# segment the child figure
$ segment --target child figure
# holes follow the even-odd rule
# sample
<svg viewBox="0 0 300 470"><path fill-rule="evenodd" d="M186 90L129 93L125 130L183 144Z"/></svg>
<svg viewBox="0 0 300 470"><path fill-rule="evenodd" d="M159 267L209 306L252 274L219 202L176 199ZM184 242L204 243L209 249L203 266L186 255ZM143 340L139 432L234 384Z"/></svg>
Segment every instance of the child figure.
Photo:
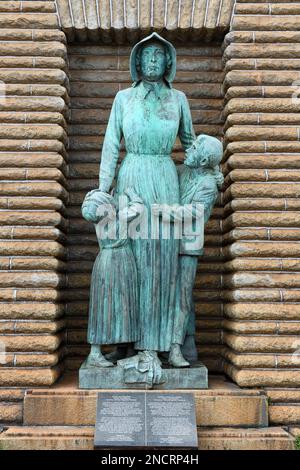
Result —
<svg viewBox="0 0 300 470"><path fill-rule="evenodd" d="M100 251L94 263L91 280L88 329L88 341L91 345L91 351L85 363L86 366L99 367L110 367L115 365L105 358L101 350L101 345L136 342L139 338L138 319L138 289L136 265L129 238L123 236L120 223L121 219L129 221L133 220L142 210L142 201L130 188L127 193L129 204L121 210L117 208L114 199L111 195L96 189L88 193L82 205L82 214L88 220L97 224L104 218L104 211L108 227L110 222L116 222L114 237L102 238L98 224L96 228Z"/></svg>
<svg viewBox="0 0 300 470"><path fill-rule="evenodd" d="M222 174L219 170L219 164L222 158L223 150L221 142L217 139L207 135L203 134L198 136L194 143L186 152L186 159L183 165L178 167L180 190L181 205L199 203L204 205L204 224L206 224L209 218L218 195L218 191L222 186L224 179ZM189 362L185 359L181 351L181 345L183 345L187 336L192 344L192 349L195 349L195 316L192 292L197 269L198 256L203 254L203 248L191 250L183 240L180 247L179 266L176 289L176 310L174 323L172 344L169 356L169 363L175 367L185 367L189 366Z"/></svg>

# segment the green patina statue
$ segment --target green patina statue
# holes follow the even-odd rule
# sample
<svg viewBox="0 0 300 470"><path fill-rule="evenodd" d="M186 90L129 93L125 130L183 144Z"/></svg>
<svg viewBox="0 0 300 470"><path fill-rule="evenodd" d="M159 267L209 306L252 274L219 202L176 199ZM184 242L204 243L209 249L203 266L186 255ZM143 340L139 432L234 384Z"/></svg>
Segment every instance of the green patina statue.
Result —
<svg viewBox="0 0 300 470"><path fill-rule="evenodd" d="M204 224L206 224L217 199L219 190L223 183L224 179L222 174L219 170L219 164L222 158L223 150L221 142L217 139L203 134L199 136L193 144L186 152L186 158L183 165L178 166L181 205L185 205L190 204L194 205L201 204L204 210ZM190 248L183 238L180 245L178 274L177 278L175 320L174 321L172 346L170 355L175 354L179 356L182 344L184 347L185 357L193 356L195 329L195 316L192 290L196 275L198 260L198 256L203 254L203 248ZM186 362L187 367L190 364Z"/></svg>
<svg viewBox="0 0 300 470"><path fill-rule="evenodd" d="M100 250L93 266L89 309L88 342L92 345L90 354L86 364L93 367L109 367L115 365L103 356L100 345L109 344L129 343L137 341L140 337L138 325L138 286L136 265L129 238L122 233L121 226L121 221L132 221L143 209L143 202L130 187L127 192L129 199L128 209L119 210L116 206L115 199L109 194L96 190L87 194L82 206L82 212L99 225L106 213L114 218L116 222L114 233L105 237L101 234L97 234ZM109 231L109 223L102 227ZM103 208L101 216L99 216L99 208Z"/></svg>
<svg viewBox="0 0 300 470"><path fill-rule="evenodd" d="M147 371L147 384L161 383L159 352L169 352L169 364L174 367L185 367L189 365L180 349L186 335L193 329L192 288L195 276L198 252L193 254L180 253L180 241L175 235L173 223L168 238L162 236L162 220L158 218L158 237L153 237L152 207L156 205L178 206L185 203L198 202L203 203L206 221L216 199L219 171L214 167L219 163L222 150L221 144L217 139L206 136L195 137L189 106L185 94L171 87L176 71L176 52L174 46L156 33L152 33L133 47L130 58L130 70L133 81L133 87L118 92L113 104L102 149L99 189L87 194L82 209L83 216L96 224L100 219L97 213L103 202L115 206L118 199L131 191L130 205L144 205L144 222L143 237L129 236L130 240L116 237L105 246L100 242L102 250L96 260L92 274L88 340L91 345L91 352L85 364L94 367L106 367L122 357L119 350L104 358L101 352L101 345L115 343L133 343L135 355L118 361L118 365L131 372L129 381L142 381L141 375ZM170 154L178 136L187 155L185 170L178 173ZM122 138L126 149L126 155L117 174L117 164ZM132 220L137 216L127 211L127 219ZM109 193L116 178L113 199ZM186 304L181 300L184 296Z"/></svg>

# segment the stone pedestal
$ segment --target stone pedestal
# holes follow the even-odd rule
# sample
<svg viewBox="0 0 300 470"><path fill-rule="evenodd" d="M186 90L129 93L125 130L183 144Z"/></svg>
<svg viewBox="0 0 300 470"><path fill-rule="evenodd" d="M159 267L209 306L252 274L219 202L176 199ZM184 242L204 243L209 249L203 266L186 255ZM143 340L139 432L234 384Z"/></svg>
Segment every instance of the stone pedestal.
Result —
<svg viewBox="0 0 300 470"><path fill-rule="evenodd" d="M79 388L84 389L149 389L148 385L144 383L138 383L130 384L124 382L124 369L119 366L108 368L87 367L84 362L79 371ZM163 368L163 377L164 383L153 387L154 390L197 389L208 389L208 377L207 368L200 362L198 362L187 368Z"/></svg>

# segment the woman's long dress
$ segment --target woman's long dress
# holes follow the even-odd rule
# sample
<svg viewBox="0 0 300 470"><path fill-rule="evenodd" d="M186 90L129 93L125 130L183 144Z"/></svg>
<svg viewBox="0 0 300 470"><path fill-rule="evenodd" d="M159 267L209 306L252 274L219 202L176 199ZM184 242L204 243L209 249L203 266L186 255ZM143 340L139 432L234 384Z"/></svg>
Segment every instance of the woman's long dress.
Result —
<svg viewBox="0 0 300 470"><path fill-rule="evenodd" d="M142 199L148 209L153 204L179 204L179 188L178 177L174 163L171 158L171 153L178 134L184 149L189 148L195 137L188 103L184 94L163 82L150 85L141 81L131 88L119 92L115 98L104 140L100 170L100 189L108 191L114 177L119 154L121 138L125 140L126 156L121 165L117 181L117 194L121 195L127 188L132 187ZM175 294L179 242L171 234L171 239L132 239L132 247L137 266L139 290L139 308L138 315L141 337L135 344L135 348L145 350L170 351L175 308Z"/></svg>

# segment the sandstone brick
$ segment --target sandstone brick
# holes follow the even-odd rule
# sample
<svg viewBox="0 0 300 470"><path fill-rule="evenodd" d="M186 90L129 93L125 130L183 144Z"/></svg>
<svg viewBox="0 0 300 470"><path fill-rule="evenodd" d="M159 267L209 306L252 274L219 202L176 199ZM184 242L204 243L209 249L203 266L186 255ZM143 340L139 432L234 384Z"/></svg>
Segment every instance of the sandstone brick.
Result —
<svg viewBox="0 0 300 470"><path fill-rule="evenodd" d="M11 168L0 169L0 179L7 180L29 180L58 181L65 186L67 186L66 180L63 173L60 169L52 168L25 168L21 169Z"/></svg>
<svg viewBox="0 0 300 470"><path fill-rule="evenodd" d="M251 336L251 344L249 344L249 336L245 335L237 334L233 334L225 331L224 336L224 340L227 345L236 351L241 352L289 352L294 353L297 348L297 337L293 336L273 335L259 335Z"/></svg>
<svg viewBox="0 0 300 470"><path fill-rule="evenodd" d="M298 357L295 362L295 357L291 354L287 354L279 353L281 354L267 353L253 353L249 354L232 351L228 349L222 352L223 356L230 361L230 363L237 367L241 369L246 368L263 368L288 369L286 368L292 369L299 366L299 362Z"/></svg>
<svg viewBox="0 0 300 470"><path fill-rule="evenodd" d="M241 256L252 256L250 255L257 257L262 256L270 257L279 256L294 257L292 256L298 257L300 248L298 243L288 242L271 242L273 241L263 242L258 241L256 242L250 242L243 241L232 244L229 248L225 248L225 254L232 257Z"/></svg>
<svg viewBox="0 0 300 470"><path fill-rule="evenodd" d="M285 197L290 197L295 198L299 197L300 185L296 183L290 184L292 183L264 183L266 184L258 183L233 183L224 194L224 199L226 202L231 198L243 198L248 197L252 195L254 190L256 197L276 197L280 198ZM289 217L293 217L293 214L289 215L280 213L282 214L274 215L275 218L279 216L288 221ZM298 215L295 212L294 216L294 220L297 220ZM285 224L280 223L276 226L285 226ZM270 220L272 220L272 214L269 214ZM295 227L295 222L294 224L289 226ZM258 218L259 220L259 214L257 214ZM269 225L267 222L265 225Z"/></svg>
<svg viewBox="0 0 300 470"><path fill-rule="evenodd" d="M54 181L32 182L22 181L22 184L13 182L0 182L0 195L7 196L49 196L60 197L63 199L65 199L67 195L66 190L62 186L62 185Z"/></svg>
<svg viewBox="0 0 300 470"><path fill-rule="evenodd" d="M225 234L224 233L223 239L226 244L238 240L269 240L271 239L269 234L271 229L260 227L252 227L248 228L242 227L234 228ZM230 201L225 207L229 206L231 203ZM294 239L292 237L286 239ZM294 231L291 231L291 235L292 233ZM295 231L295 236L297 233Z"/></svg>
<svg viewBox="0 0 300 470"><path fill-rule="evenodd" d="M40 68L59 69L67 71L67 67L66 63L64 59L59 57L0 57L0 67L4 69L7 68Z"/></svg>
<svg viewBox="0 0 300 470"><path fill-rule="evenodd" d="M256 169L261 168L284 168L288 169L293 168L300 168L300 155L295 154L275 155L265 154L255 155L239 154L231 155L227 161L228 167L233 169L254 168Z"/></svg>
<svg viewBox="0 0 300 470"><path fill-rule="evenodd" d="M0 402L18 402L23 401L25 391L21 389L13 389L7 388L9 389L1 388L0 393Z"/></svg>
<svg viewBox="0 0 300 470"><path fill-rule="evenodd" d="M56 14L52 13L0 13L0 28L21 28L52 29L58 29L58 24Z"/></svg>
<svg viewBox="0 0 300 470"><path fill-rule="evenodd" d="M6 97L2 104L4 105L10 97L20 96L27 97L33 96L46 97L44 96L53 97L62 97L65 103L69 104L69 97L65 86L57 84L46 83L40 84L12 83L6 83L5 87ZM43 111L47 112L47 108Z"/></svg>
<svg viewBox="0 0 300 470"><path fill-rule="evenodd" d="M47 272L40 272L34 273L36 272L28 272L24 273L18 272L10 273L12 272L0 272L0 287L26 287L30 288L34 287L39 288L51 287L56 288L64 284L65 280L64 276L51 271Z"/></svg>
<svg viewBox="0 0 300 470"><path fill-rule="evenodd" d="M22 333L55 333L61 330L65 325L64 320L56 321L45 321L41 322L41 321L36 322L32 321L23 321L17 320L19 321L2 321L0 324L0 329L1 333L5 334Z"/></svg>
<svg viewBox="0 0 300 470"><path fill-rule="evenodd" d="M93 441L94 437L94 427L84 427L74 430L74 428L39 426L41 427L9 427L5 434L2 433L0 438L1 448L8 450L47 450L93 450L94 446Z"/></svg>
<svg viewBox="0 0 300 470"><path fill-rule="evenodd" d="M261 112L294 113L297 111L297 103L295 103L289 98L258 98L250 99L244 98L242 99L231 99L227 104L225 110L225 114L229 114L239 112L244 112L245 108L248 112ZM290 89L291 94L294 91Z"/></svg>
<svg viewBox="0 0 300 470"><path fill-rule="evenodd" d="M298 437L300 434L300 428L297 426L293 426L289 428L289 431L292 436Z"/></svg>
<svg viewBox="0 0 300 470"><path fill-rule="evenodd" d="M264 320L282 320L283 318L289 321L292 320L300 320L300 306L296 303L259 303L255 302L251 303L245 303L241 301L235 304L224 304L224 312L225 316L231 318L235 319L239 319Z"/></svg>
<svg viewBox="0 0 300 470"><path fill-rule="evenodd" d="M0 226L0 234L2 239L20 240L24 239L28 239L32 240L34 239L49 240L47 241L55 240L62 241L64 240L64 236L58 228L54 227L26 227L4 226Z"/></svg>
<svg viewBox="0 0 300 470"><path fill-rule="evenodd" d="M249 322L241 321L235 321L223 320L223 327L227 330L237 334L276 334L280 333L280 328L281 322L259 321L247 321ZM290 324L290 329L286 329L285 333L293 333L291 334L297 333L300 326L300 323L296 322L292 325L294 325L294 330Z"/></svg>
<svg viewBox="0 0 300 470"><path fill-rule="evenodd" d="M63 350L61 349L53 353L41 353L35 354L31 352L28 354L18 353L14 354L14 366L19 367L51 367L56 366L63 357Z"/></svg>
<svg viewBox="0 0 300 470"><path fill-rule="evenodd" d="M296 388L285 388L281 389L271 388L266 388L266 390L265 390L271 404L276 403L296 403L300 402L300 390Z"/></svg>
<svg viewBox="0 0 300 470"><path fill-rule="evenodd" d="M62 316L64 312L64 308L63 304L59 304L51 303L51 301L56 300L57 292L44 289L39 290L33 289L28 291L20 289L1 289L0 292L1 299L0 312L0 317L5 320L24 319L54 320ZM17 302L11 302L5 303L10 300L17 300Z"/></svg>
<svg viewBox="0 0 300 470"><path fill-rule="evenodd" d="M225 428L221 429L217 428L209 428L199 431L199 446L200 450L294 450L294 441L291 435L282 428L271 427L266 429L239 429Z"/></svg>
<svg viewBox="0 0 300 470"><path fill-rule="evenodd" d="M298 277L298 273L249 273L244 273L242 272L224 276L223 280L224 282L224 287L230 288L235 287L266 287L292 288L300 286L300 278Z"/></svg>
<svg viewBox="0 0 300 470"><path fill-rule="evenodd" d="M7 211L9 210L3 212L1 222L1 224L8 225L14 224L17 225L47 225L62 226L66 225L66 224L63 218L59 213L52 211L46 211L42 212L34 211L36 212L16 211Z"/></svg>
<svg viewBox="0 0 300 470"><path fill-rule="evenodd" d="M259 153L265 152L266 154L271 153L299 153L300 146L298 141L266 141L258 142L254 141L250 142L239 141L229 143L225 151L225 157L226 157L233 153Z"/></svg>
<svg viewBox="0 0 300 470"><path fill-rule="evenodd" d="M298 271L300 267L300 262L298 259L294 260L285 260L281 258L275 259L264 259L238 258L229 262L223 267L223 271L267 271Z"/></svg>
<svg viewBox="0 0 300 470"><path fill-rule="evenodd" d="M24 84L33 82L54 84L63 85L67 85L67 76L64 70L50 69L45 69L41 70L35 69L23 69L25 70L11 69L0 69L0 79L5 82L13 84L16 83L22 83ZM0 26L1 24L1 17L0 19Z"/></svg>
<svg viewBox="0 0 300 470"><path fill-rule="evenodd" d="M234 211L255 210L260 210L263 205L265 210L296 210L300 208L300 204L299 200L295 198L285 199L280 199L262 198L252 199L242 198L231 201L225 206L224 210L224 214L227 215ZM242 173L238 171L238 176ZM255 174L255 172L252 173Z"/></svg>
<svg viewBox="0 0 300 470"><path fill-rule="evenodd" d="M28 112L30 113L22 112L9 111L7 112L0 112L0 116L1 122L6 123L52 123L61 125L66 130L66 122L63 115L58 112Z"/></svg>
<svg viewBox="0 0 300 470"><path fill-rule="evenodd" d="M271 30L294 31L299 29L300 20L299 16L278 15L274 16L269 15L255 16L239 15L234 17L232 27L233 25L233 29L238 30L250 31L257 30L261 31L262 30Z"/></svg>
<svg viewBox="0 0 300 470"><path fill-rule="evenodd" d="M299 181L300 171L295 169L291 170L283 169L284 170L266 169L267 168L259 170L260 169L252 170L248 169L234 170L229 173L226 178L225 184L227 184L236 181L277 181L281 182L286 181ZM293 200L296 201L296 199Z"/></svg>
<svg viewBox="0 0 300 470"><path fill-rule="evenodd" d="M1 168L10 167L28 167L41 168L45 167L50 168L60 168L64 169L65 165L64 158L60 154L56 153L48 153L44 152L40 153L24 152L25 153L19 152L14 153L6 152L1 152L0 157L0 162Z"/></svg>
<svg viewBox="0 0 300 470"><path fill-rule="evenodd" d="M241 113L234 113L227 116L225 126L225 130L234 125L248 125L255 124L268 125L289 124L298 125L300 121L299 115L295 113L284 114L266 113L249 113L245 114Z"/></svg>
<svg viewBox="0 0 300 470"><path fill-rule="evenodd" d="M300 42L300 34L296 31L283 31L279 30L275 31L255 31L253 35L253 31L237 31L231 30L225 37L223 44L223 49L233 42L242 43L295 43Z"/></svg>
<svg viewBox="0 0 300 470"><path fill-rule="evenodd" d="M276 368L276 355L271 353L266 354L258 353L252 353L250 354L237 352L227 348L223 352L223 357L229 361L232 365L240 369L245 368L249 369L250 368Z"/></svg>
<svg viewBox="0 0 300 470"><path fill-rule="evenodd" d="M56 350L60 345L63 338L61 334L59 335L34 335L24 334L20 335L14 334L1 334L0 337L1 342L4 344L7 352L14 352L18 351L25 352L52 352Z"/></svg>
<svg viewBox="0 0 300 470"><path fill-rule="evenodd" d="M255 72L258 70L264 71L268 70L269 72L277 70L279 74L283 71L299 70L299 59L294 58L289 60L277 58L260 58L256 59L248 58L232 58L226 62L224 68L224 72L236 71L241 70L241 71L248 70L250 75L254 74L254 78L256 76ZM253 82L251 77L249 83ZM280 79L284 79L284 74ZM247 85L247 82L244 83ZM238 75L238 73L235 74ZM280 92L280 90L277 91Z"/></svg>
<svg viewBox="0 0 300 470"><path fill-rule="evenodd" d="M234 288L230 290L223 291L221 296L218 298L230 302L263 302L261 301L270 302L276 302L278 303L283 301L288 302L296 302L300 299L300 295L297 290L293 289L285 288L259 288L261 287L253 289L249 288Z"/></svg>
<svg viewBox="0 0 300 470"><path fill-rule="evenodd" d="M4 424L13 423L19 423L22 421L23 415L23 410L22 403L2 403L1 401L0 406L0 422Z"/></svg>
<svg viewBox="0 0 300 470"><path fill-rule="evenodd" d="M298 139L298 131L296 127L275 126L269 127L259 126L234 126L226 131L225 135L225 139L229 141L245 140L246 142L249 138L249 133L253 140L293 140L293 141Z"/></svg>
<svg viewBox="0 0 300 470"><path fill-rule="evenodd" d="M60 153L66 157L66 152L65 147L63 143L57 140L50 140L52 139L46 140L39 139L31 140L25 140L17 139L19 140L5 139L0 139L0 151L19 151L23 152L27 150L32 152L37 151L56 152Z"/></svg>
<svg viewBox="0 0 300 470"><path fill-rule="evenodd" d="M43 258L10 258L10 270L45 270L62 271L66 271L66 265L62 262L54 258Z"/></svg>
<svg viewBox="0 0 300 470"><path fill-rule="evenodd" d="M3 209L32 209L30 210L38 209L64 211L64 207L63 203L60 199L56 198L49 198L45 197L41 199L39 198L19 198L15 197L7 198L0 197L0 207ZM0 172L1 175L1 169Z"/></svg>
<svg viewBox="0 0 300 470"><path fill-rule="evenodd" d="M235 7L234 13L237 14L269 14L269 4L252 3L246 4L241 3L237 3Z"/></svg>
<svg viewBox="0 0 300 470"><path fill-rule="evenodd" d="M225 89L234 86L247 86L245 87L261 85L291 86L299 77L299 71L287 70L286 69L281 71L265 70L257 70L253 71L245 70L234 70L228 71L224 80ZM280 89L276 91L280 93Z"/></svg>
<svg viewBox="0 0 300 470"><path fill-rule="evenodd" d="M19 386L51 386L59 377L62 371L61 367L57 366L52 368L33 368L29 369L23 368L1 368L0 384L5 387L10 386L16 387Z"/></svg>
<svg viewBox="0 0 300 470"><path fill-rule="evenodd" d="M33 255L41 256L45 256L49 255L51 256L62 257L65 252L63 246L56 242L43 240L45 241L4 241L0 242L0 254L10 255L35 256Z"/></svg>
<svg viewBox="0 0 300 470"><path fill-rule="evenodd" d="M2 1L0 7L0 12L14 12L18 13L21 11L44 13L45 12L55 12L55 7L52 1L22 1L24 2L18 1Z"/></svg>
<svg viewBox="0 0 300 470"><path fill-rule="evenodd" d="M300 379L299 375L300 371L296 370L262 369L263 370L255 369L245 369L241 370L234 367L226 363L224 366L226 373L235 380L238 385L244 387L263 387L267 386L268 387L272 386L279 387L298 387Z"/></svg>
<svg viewBox="0 0 300 470"><path fill-rule="evenodd" d="M296 60L299 56L300 44L277 44L275 49L272 44L235 44L233 43L228 46L224 52L224 59L227 60L231 58L253 58L251 57L258 58L296 58Z"/></svg>
<svg viewBox="0 0 300 470"><path fill-rule="evenodd" d="M45 96L38 97L22 96L22 98L16 98L7 96L3 103L2 110L13 111L38 111L47 112L51 111L58 112L62 112L65 107L65 102L62 98L58 96L44 97Z"/></svg>
<svg viewBox="0 0 300 470"><path fill-rule="evenodd" d="M260 213L251 213L243 212L235 213L229 216L224 223L224 229L227 230L234 227L239 226L259 226L276 227L280 226L293 227L297 225L298 217L297 212L287 211L279 212L262 212Z"/></svg>
<svg viewBox="0 0 300 470"><path fill-rule="evenodd" d="M42 30L11 28L2 29L0 33L0 40L3 41L57 41L62 43L66 43L65 34L61 31L57 29L40 29Z"/></svg>
<svg viewBox="0 0 300 470"><path fill-rule="evenodd" d="M269 409L270 423L273 424L296 425L300 423L300 404L279 404L270 405Z"/></svg>

